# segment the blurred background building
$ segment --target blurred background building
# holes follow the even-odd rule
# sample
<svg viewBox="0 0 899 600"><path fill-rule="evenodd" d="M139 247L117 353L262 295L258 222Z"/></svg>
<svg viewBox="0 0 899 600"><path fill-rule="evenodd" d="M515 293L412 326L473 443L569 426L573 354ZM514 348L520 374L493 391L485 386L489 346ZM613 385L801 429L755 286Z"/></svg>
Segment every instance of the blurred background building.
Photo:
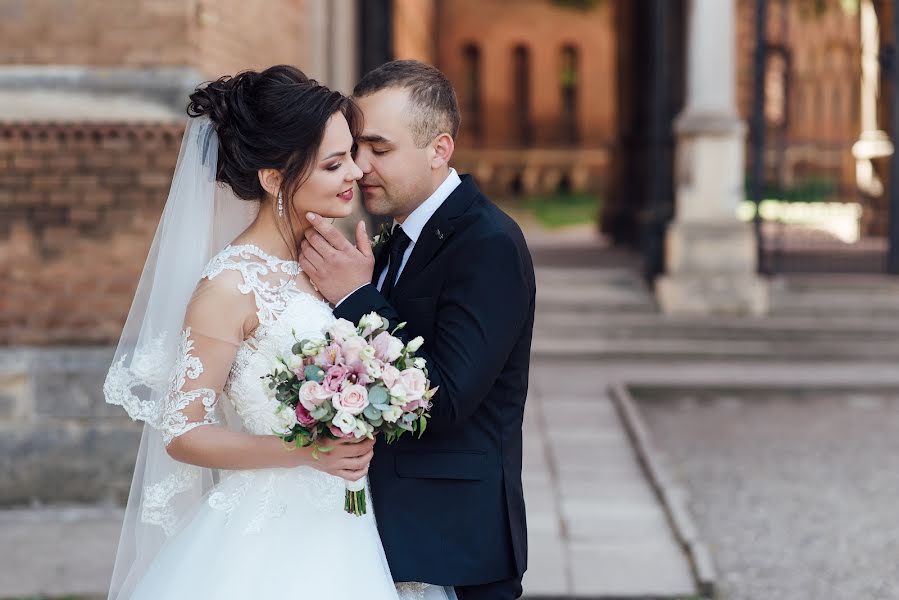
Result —
<svg viewBox="0 0 899 600"><path fill-rule="evenodd" d="M562 224L584 218L602 249L625 248L654 285L660 308L669 313L764 313L768 306L767 273L786 269L885 270L891 144L884 130L890 114L882 62L884 46L892 39L890 3L883 0L318 0L277 0L264 3L224 0L128 0L115 4L90 0L2 0L0 16L0 342L15 348L89 347L101 352L116 341L164 201L179 147L187 94L200 82L245 69L289 62L348 94L361 73L391 58L417 58L441 67L456 86L464 116L455 163L515 215ZM30 413L24 372L11 369L6 408L10 414ZM763 210L754 229L753 182ZM88 406L100 400L95 393L84 392ZM98 392L93 374L83 384ZM100 358L84 370L103 370ZM749 136L746 123L762 124Z"/></svg>
<svg viewBox="0 0 899 600"><path fill-rule="evenodd" d="M676 206L689 160L703 160L686 149L696 127L718 140L725 131L708 131L707 124L729 122L742 153L728 167L746 188L729 189L728 212L750 219L755 208L748 205L753 147L760 147L763 218L753 240L736 224L729 235L743 247L743 263L758 253L763 271L791 268L885 270L890 140L882 131L889 116L879 59L890 36L888 2L869 0L773 0L768 2L765 30L756 31L756 1L550 0L281 0L264 4L175 0L129 0L115 5L85 0L6 0L0 4L0 122L2 243L0 339L14 344L107 343L115 339L161 206L180 140L186 94L198 83L223 74L283 62L300 65L311 75L348 93L360 73L390 58L419 58L442 68L456 85L464 115L455 163L497 199L526 207L556 203L593 219L609 243L637 250L650 279L677 268L677 249L695 241L665 241L678 232ZM736 304L744 310L764 311L763 290L747 278L755 263L740 267L748 296ZM760 86L764 140L746 134ZM863 73L862 30L868 28L867 69ZM731 87L732 95L719 100L712 96ZM698 60L691 70L691 40ZM689 111L690 89L698 104Z"/></svg>
<svg viewBox="0 0 899 600"><path fill-rule="evenodd" d="M899 175L891 176L896 98L895 7L891 0L151 0L0 0L0 344L0 505L63 501L121 503L128 490L138 429L103 402L101 385L162 209L183 133L187 96L198 83L245 69L288 63L348 94L361 74L392 58L416 58L439 66L454 83L464 115L454 163L522 223L531 242L577 237L559 256L565 265L598 270L611 264L637 272L633 306L619 300L618 280L597 276L604 290L588 294L578 287L553 318L623 307L631 329L611 332L610 348L644 326L655 334L688 337L695 324L679 329L655 314L700 317L772 314L772 284L784 273L824 273L830 286L846 273L899 273L899 211L890 211L891 197L899 204ZM550 355L564 328L554 323L540 331L535 343ZM894 290L878 281L868 289L890 307ZM840 310L863 311L857 299L837 289ZM708 333L724 345L749 327ZM795 335L779 322L768 327L783 337ZM557 281L585 281L582 270ZM800 338L818 325L801 324Z"/></svg>

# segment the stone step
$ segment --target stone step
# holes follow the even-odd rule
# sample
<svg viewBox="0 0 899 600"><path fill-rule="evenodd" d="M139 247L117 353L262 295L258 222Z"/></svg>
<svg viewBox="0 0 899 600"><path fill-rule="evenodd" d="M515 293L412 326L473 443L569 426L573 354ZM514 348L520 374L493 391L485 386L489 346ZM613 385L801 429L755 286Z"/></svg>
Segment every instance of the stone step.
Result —
<svg viewBox="0 0 899 600"><path fill-rule="evenodd" d="M876 323L862 328L822 328L816 329L801 327L743 327L673 324L654 319L648 319L643 323L606 321L602 322L591 321L588 316L578 322L564 321L545 317L537 320L534 332L535 339L543 338L565 340L579 339L632 340L681 340L735 342L757 341L776 344L791 343L817 344L822 343L860 344L884 346L899 344L899 335L894 322L889 327L877 328ZM576 321L578 315L571 315Z"/></svg>
<svg viewBox="0 0 899 600"><path fill-rule="evenodd" d="M878 318L865 315L851 315L834 317L823 320L818 316L796 315L773 315L762 318L750 318L715 316L697 318L660 315L615 313L604 311L591 311L581 312L545 309L538 312L536 321L537 327L561 330L565 328L616 332L616 330L637 331L657 331L662 335L714 332L723 336L762 335L769 332L773 334L800 335L819 332L825 335L879 335L886 336L899 335L899 320Z"/></svg>
<svg viewBox="0 0 899 600"><path fill-rule="evenodd" d="M899 343L873 343L865 341L816 341L812 343L804 341L748 340L720 340L676 338L672 339L647 338L637 339L577 338L553 337L543 335L534 337L532 352L535 356L546 358L576 357L586 359L645 359L662 360L675 358L769 360L773 358L784 359L813 360L839 359L848 360L872 360L899 359Z"/></svg>

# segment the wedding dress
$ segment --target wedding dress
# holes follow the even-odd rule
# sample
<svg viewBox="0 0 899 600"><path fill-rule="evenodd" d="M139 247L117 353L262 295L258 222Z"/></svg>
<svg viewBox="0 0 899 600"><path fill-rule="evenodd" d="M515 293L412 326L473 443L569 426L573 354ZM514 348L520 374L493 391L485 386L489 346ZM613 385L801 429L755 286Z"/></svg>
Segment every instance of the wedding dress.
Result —
<svg viewBox="0 0 899 600"><path fill-rule="evenodd" d="M241 202L214 184L216 135L207 121L194 120L186 132L172 189L104 389L107 402L123 406L129 415L145 424L109 595L110 600L346 599L455 600L453 589L414 583L394 585L377 530L374 505L368 495L369 514L359 517L344 512L344 480L309 467L219 471L178 462L165 453L165 444L196 427L219 427L261 435L282 432L296 421L291 411L281 411L261 377L270 372L275 356L288 352L297 339L316 337L335 320L327 303L296 287L299 264L269 255L254 245L227 245L209 260L222 236L230 240L252 220ZM198 266L197 256L203 256L205 268Z"/></svg>

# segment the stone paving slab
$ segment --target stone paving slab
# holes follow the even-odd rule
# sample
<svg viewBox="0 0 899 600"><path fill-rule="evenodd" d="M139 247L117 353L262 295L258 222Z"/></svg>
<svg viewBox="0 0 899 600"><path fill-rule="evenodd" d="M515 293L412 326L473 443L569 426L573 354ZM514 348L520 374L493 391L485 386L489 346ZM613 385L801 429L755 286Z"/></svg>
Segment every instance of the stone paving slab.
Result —
<svg viewBox="0 0 899 600"><path fill-rule="evenodd" d="M572 598L602 598L689 597L696 590L689 562L673 536L664 510L645 479L615 408L602 385L597 383L592 364L566 366L563 382L555 379L552 366L536 370L526 413L525 432L534 432L525 454L524 476L531 544L529 564L533 565L525 576L524 588L527 595ZM535 445L535 439L545 444L543 455Z"/></svg>
<svg viewBox="0 0 899 600"><path fill-rule="evenodd" d="M114 508L79 508L25 509L0 511L0 598L21 598L38 596L59 597L105 597L107 585L110 579L124 511Z"/></svg>

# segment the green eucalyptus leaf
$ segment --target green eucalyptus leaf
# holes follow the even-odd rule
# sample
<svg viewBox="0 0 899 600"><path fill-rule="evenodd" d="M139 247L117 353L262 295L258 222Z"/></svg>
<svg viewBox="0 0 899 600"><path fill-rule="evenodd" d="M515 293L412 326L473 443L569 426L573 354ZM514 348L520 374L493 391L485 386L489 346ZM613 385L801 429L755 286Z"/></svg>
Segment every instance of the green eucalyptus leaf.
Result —
<svg viewBox="0 0 899 600"><path fill-rule="evenodd" d="M370 404L363 410L363 415L370 420L379 419L381 418L381 410L375 406Z"/></svg>
<svg viewBox="0 0 899 600"><path fill-rule="evenodd" d="M368 396L369 402L373 405L387 405L389 402L389 393L385 386L381 384L377 384L368 391Z"/></svg>
<svg viewBox="0 0 899 600"><path fill-rule="evenodd" d="M304 372L306 380L321 383L324 378L324 372L319 366L315 365L310 365L304 368Z"/></svg>

